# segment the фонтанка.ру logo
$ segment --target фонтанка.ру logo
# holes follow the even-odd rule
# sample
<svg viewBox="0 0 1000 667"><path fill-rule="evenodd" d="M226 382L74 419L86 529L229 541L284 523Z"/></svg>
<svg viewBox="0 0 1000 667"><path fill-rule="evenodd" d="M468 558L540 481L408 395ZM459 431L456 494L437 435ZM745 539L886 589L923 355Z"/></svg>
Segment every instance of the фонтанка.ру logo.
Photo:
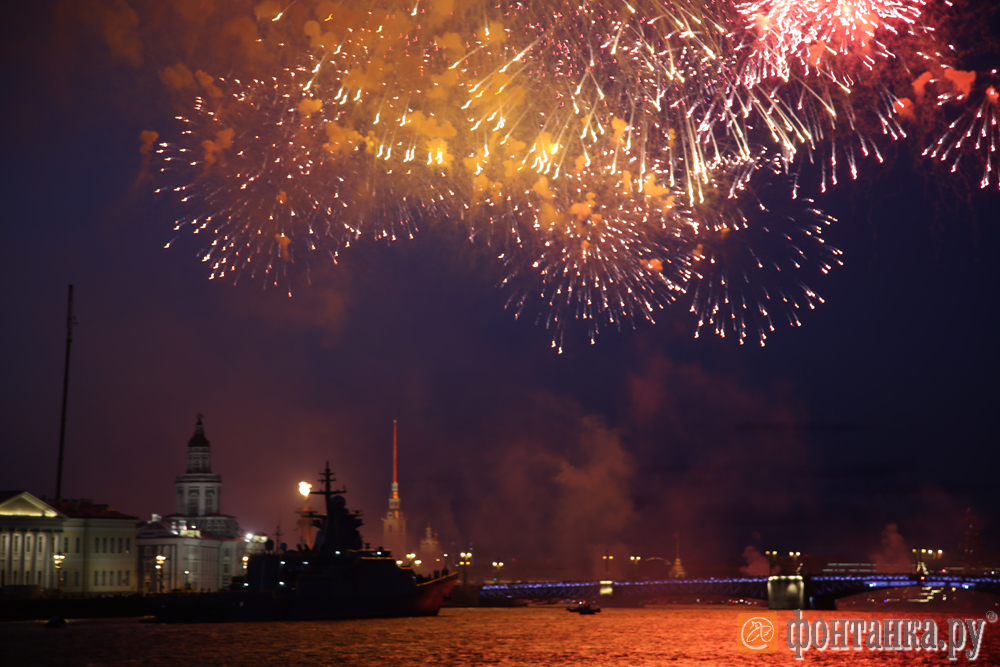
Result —
<svg viewBox="0 0 1000 667"><path fill-rule="evenodd" d="M739 630L739 639L737 643L737 649L743 653L772 653L778 651L783 645L783 638L777 630L781 625L777 614L766 612L740 613L737 618L737 626Z"/></svg>

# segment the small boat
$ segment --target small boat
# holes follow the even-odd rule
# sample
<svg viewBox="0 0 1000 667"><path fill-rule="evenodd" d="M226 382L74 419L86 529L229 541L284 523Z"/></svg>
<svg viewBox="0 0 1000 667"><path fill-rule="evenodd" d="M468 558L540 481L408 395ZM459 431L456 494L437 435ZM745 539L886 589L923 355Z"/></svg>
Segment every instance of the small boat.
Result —
<svg viewBox="0 0 1000 667"><path fill-rule="evenodd" d="M581 602L569 607L568 606L567 611L584 615L590 615L598 613L601 611L600 607L589 605L591 604Z"/></svg>
<svg viewBox="0 0 1000 667"><path fill-rule="evenodd" d="M163 622L209 622L310 620L354 618L425 616L437 615L446 597L457 582L458 572L445 572L430 578L419 577L411 567L399 566L388 550L375 550L364 547L358 528L362 525L359 513L349 511L342 494L346 491L332 489L333 475L327 465L322 477L323 490L313 492L326 498L326 514L313 514L320 526L315 547L307 550L257 554L248 557L246 581L231 590L203 594L162 597L153 601L156 620Z"/></svg>

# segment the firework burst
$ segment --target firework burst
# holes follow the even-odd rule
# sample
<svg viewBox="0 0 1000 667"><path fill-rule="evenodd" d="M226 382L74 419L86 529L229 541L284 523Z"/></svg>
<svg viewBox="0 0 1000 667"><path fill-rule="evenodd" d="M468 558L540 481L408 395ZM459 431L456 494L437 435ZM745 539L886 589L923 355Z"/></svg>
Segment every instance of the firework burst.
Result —
<svg viewBox="0 0 1000 667"><path fill-rule="evenodd" d="M894 57L887 40L909 29L920 20L924 4L923 0L754 0L738 4L738 10L745 19L747 30L757 33L757 40L746 73L750 85L769 77L788 79L794 69L813 70L836 77L843 66L848 69L857 61L867 70L875 69L877 59Z"/></svg>
<svg viewBox="0 0 1000 667"><path fill-rule="evenodd" d="M322 104L303 95L297 78L309 76L309 68L294 68L270 79L205 80L205 91L197 97L192 115L177 118L183 128L179 142L159 144L165 179L180 183L169 187L192 213L176 222L175 231L185 228L210 237L200 258L211 266L210 278L265 276L268 282L278 283L292 261L306 262L309 254L320 250L335 258L337 248L357 232L350 222L363 189L355 182L345 185L350 170L330 157L338 151L324 136L320 111Z"/></svg>
<svg viewBox="0 0 1000 667"><path fill-rule="evenodd" d="M412 236L423 219L459 225L472 241L491 243L508 269L509 304L519 316L535 311L561 351L564 326L580 319L593 338L603 329L648 320L686 294L698 319L696 331L763 342L780 321L799 324L799 314L822 301L808 284L840 262L821 234L833 222L807 196L815 173L822 192L857 174L866 157L881 163L886 144L907 138L904 119L913 120L914 103L893 87L890 72L930 68L911 85L919 101L932 98L938 109L964 107L926 154L957 167L964 154L983 160L982 186L1000 180L997 81L950 67L922 0L807 0L572 2L529 3L517 0L370 0L357 6L325 0L298 0L282 10L272 2L256 6L258 57L228 66L225 79L168 68L160 75L196 97L192 112L181 115L182 134L159 145L165 190L178 194L188 212L175 227L210 237L201 256L216 278L262 277L276 286L314 258L336 258L360 235L391 241Z"/></svg>
<svg viewBox="0 0 1000 667"><path fill-rule="evenodd" d="M967 73L952 74L952 79L962 79L961 75L966 75L957 90L939 95L939 104L967 101L968 108L952 122L938 140L924 151L925 155L949 164L952 172L956 172L963 157L971 153L971 159L979 161L982 165L981 188L989 187L992 179L1000 188L1000 160L996 154L1000 140L1000 95L997 88L997 71L993 69L990 73L990 82L973 90L974 75L970 78Z"/></svg>
<svg viewBox="0 0 1000 667"><path fill-rule="evenodd" d="M703 331L711 331L720 336L733 335L742 343L756 339L762 346L781 320L796 326L801 325L800 314L824 301L807 283L807 277L827 273L836 265L841 265L840 251L828 244L821 234L835 220L816 208L813 200L791 198L792 180L784 171L781 159L771 158L720 165L714 195L692 213L701 221L691 242L693 246L690 281L691 309L698 317L696 337Z"/></svg>
<svg viewBox="0 0 1000 667"><path fill-rule="evenodd" d="M557 185L541 175L535 182L524 205L508 212L529 234L502 257L512 272L507 281L521 291L509 302L519 316L537 299L545 326L553 331L552 346L561 349L564 323L573 319L586 321L592 342L603 326L621 327L637 320L653 321L656 313L676 298L683 290L687 258L673 249L679 245L687 219L676 210L677 195L668 188L658 185L652 172L641 182L630 172L595 163L566 175Z"/></svg>

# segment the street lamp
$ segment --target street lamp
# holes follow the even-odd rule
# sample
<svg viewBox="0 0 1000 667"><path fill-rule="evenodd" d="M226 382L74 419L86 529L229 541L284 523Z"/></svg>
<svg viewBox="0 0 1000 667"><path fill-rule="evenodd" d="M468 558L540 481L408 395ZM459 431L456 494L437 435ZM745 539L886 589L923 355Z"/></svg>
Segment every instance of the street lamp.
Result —
<svg viewBox="0 0 1000 667"><path fill-rule="evenodd" d="M633 566L633 581L636 581L638 579L637 572L638 566L641 559L639 556L632 555L634 556L630 556L630 560Z"/></svg>
<svg viewBox="0 0 1000 667"><path fill-rule="evenodd" d="M158 554L155 558L156 562L155 569L157 570L158 588L158 592L162 593L163 577L163 568L164 564L167 559L167 556L163 554Z"/></svg>
<svg viewBox="0 0 1000 667"><path fill-rule="evenodd" d="M610 562L614 557L606 551L605 555L601 557L605 563L605 580L610 582L610 576L609 572L610 566Z"/></svg>
<svg viewBox="0 0 1000 667"><path fill-rule="evenodd" d="M55 553L53 557L54 566L56 571L56 587L58 593L61 586L61 568L66 556L60 553Z"/></svg>
<svg viewBox="0 0 1000 667"><path fill-rule="evenodd" d="M493 561L492 565L495 569L495 573L494 582L499 584L501 570L504 565L504 563L500 561Z"/></svg>
<svg viewBox="0 0 1000 667"><path fill-rule="evenodd" d="M460 557L460 564L463 569L463 586L468 586L468 567L471 563L472 555L471 551L467 552L461 552Z"/></svg>
<svg viewBox="0 0 1000 667"><path fill-rule="evenodd" d="M805 563L800 560L801 556L801 552L795 551L797 552L789 552L789 557L793 559L793 562L796 566L795 574L801 574L804 564Z"/></svg>

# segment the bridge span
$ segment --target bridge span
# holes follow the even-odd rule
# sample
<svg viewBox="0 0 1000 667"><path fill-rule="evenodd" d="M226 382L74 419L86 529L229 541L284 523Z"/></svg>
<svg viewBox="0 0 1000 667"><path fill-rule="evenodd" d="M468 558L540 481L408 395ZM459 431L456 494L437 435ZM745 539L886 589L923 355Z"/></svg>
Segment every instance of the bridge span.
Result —
<svg viewBox="0 0 1000 667"><path fill-rule="evenodd" d="M505 599L577 599L600 600L621 604L640 604L645 600L681 596L719 596L734 599L753 599L766 600L770 609L834 609L839 598L875 590L908 586L959 588L1000 595L1000 577L979 577L888 575L871 574L862 576L806 575L730 578L687 579L629 582L606 581L515 583L482 586L479 598L487 601Z"/></svg>

